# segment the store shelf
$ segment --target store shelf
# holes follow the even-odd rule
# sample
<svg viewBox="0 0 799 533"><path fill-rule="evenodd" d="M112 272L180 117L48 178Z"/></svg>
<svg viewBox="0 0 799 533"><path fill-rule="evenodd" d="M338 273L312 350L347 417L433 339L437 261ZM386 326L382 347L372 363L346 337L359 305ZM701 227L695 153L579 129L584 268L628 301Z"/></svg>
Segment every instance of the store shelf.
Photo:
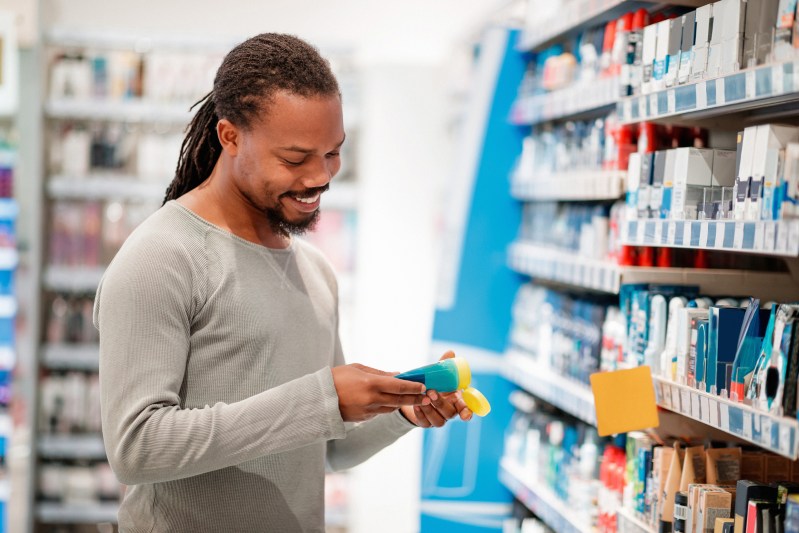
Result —
<svg viewBox="0 0 799 533"><path fill-rule="evenodd" d="M98 31L72 30L68 28L52 28L47 31L45 38L47 46L117 50L134 50L140 53L144 53L152 51L183 51L193 53L199 52L224 54L244 39L228 39L205 36L199 37L193 37L182 35L157 35L147 36L107 31Z"/></svg>
<svg viewBox="0 0 799 533"><path fill-rule="evenodd" d="M516 46L518 50L524 51L539 50L555 42L578 34L589 27L602 25L611 20L617 19L624 14L642 7L651 11L668 4L651 0L647 1L615 0L572 0L558 4L557 14L543 18L537 17L534 25L525 27L520 36ZM692 7L697 7L708 2L705 0L673 0L667 5L682 5Z"/></svg>
<svg viewBox="0 0 799 533"><path fill-rule="evenodd" d="M55 199L98 200L163 200L169 180L149 181L133 175L111 174L94 174L84 177L61 175L52 176L47 183L47 192L50 198Z"/></svg>
<svg viewBox="0 0 799 533"><path fill-rule="evenodd" d="M45 106L45 114L50 119L74 120L110 121L141 123L162 123L180 125L187 124L194 114L190 109L192 102L188 102L184 104L170 104L150 102L142 100L124 100L116 101L55 99L47 102Z"/></svg>
<svg viewBox="0 0 799 533"><path fill-rule="evenodd" d="M601 111L607 109L609 112L619 99L619 79L614 77L594 80L588 85L582 84L543 94L520 96L515 103L511 111L510 121L517 125L532 125L547 121L553 121Z"/></svg>
<svg viewBox="0 0 799 533"><path fill-rule="evenodd" d="M725 76L667 89L646 95L621 99L617 105L617 113L621 122L630 123L677 117L684 119L702 119L722 116L734 112L742 112L764 107L770 108L769 113L773 115L775 107L799 101L799 62L787 62L748 69ZM795 105L787 110L795 114Z"/></svg>
<svg viewBox="0 0 799 533"><path fill-rule="evenodd" d="M624 194L625 188L626 172L620 171L576 171L555 174L541 177L535 176L525 176L517 172L512 178L511 193L514 198L523 201L568 201L611 200L620 198Z"/></svg>
<svg viewBox="0 0 799 533"><path fill-rule="evenodd" d="M617 513L617 533L656 533L656 529L648 525L644 521L637 517L629 510L622 508Z"/></svg>
<svg viewBox="0 0 799 533"><path fill-rule="evenodd" d="M799 256L799 220L781 221L677 221L642 219L629 221L622 224L622 244L636 246L658 246L743 252L794 257Z"/></svg>
<svg viewBox="0 0 799 533"><path fill-rule="evenodd" d="M509 265L516 271L538 279L617 295L622 285L636 283L649 283L695 285L704 293L710 295L728 295L732 288L768 300L782 300L799 297L799 288L788 272L761 272L748 270L669 268L621 266L607 261L586 259L575 253L525 242L514 242L509 249Z"/></svg>
<svg viewBox="0 0 799 533"><path fill-rule="evenodd" d="M40 456L49 459L63 459L74 460L78 459L93 460L106 460L106 455L101 434L90 434L88 435L41 435L38 440L38 451Z"/></svg>
<svg viewBox="0 0 799 533"><path fill-rule="evenodd" d="M69 524L116 523L119 506L117 503L79 504L46 503L38 503L36 506L36 518L43 523L60 524Z"/></svg>
<svg viewBox="0 0 799 533"><path fill-rule="evenodd" d="M558 499L554 493L543 484L535 480L527 480L523 468L508 458L503 458L500 463L499 472L500 481L513 493L515 497L536 514L546 524L559 533L588 533L592 530L588 525L579 523L574 520L574 511L565 503Z"/></svg>
<svg viewBox="0 0 799 533"><path fill-rule="evenodd" d="M590 387L584 384L557 374L548 369L542 367L534 362L531 355L518 351L511 351L506 354L502 369L502 373L507 379L535 396L591 425L596 425L596 415L593 396Z"/></svg>
<svg viewBox="0 0 799 533"><path fill-rule="evenodd" d="M54 291L78 293L95 292L105 271L105 267L65 266L51 266L46 268L43 282L44 288Z"/></svg>
<svg viewBox="0 0 799 533"><path fill-rule="evenodd" d="M660 377L653 376L657 401L661 407L714 427L738 438L794 460L799 459L799 421L794 418L780 417L755 409L750 406L666 380Z"/></svg>
<svg viewBox="0 0 799 533"><path fill-rule="evenodd" d="M93 343L85 344L47 344L43 346L41 357L41 361L42 365L51 370L70 370L89 371L91 372L99 370L99 344Z"/></svg>

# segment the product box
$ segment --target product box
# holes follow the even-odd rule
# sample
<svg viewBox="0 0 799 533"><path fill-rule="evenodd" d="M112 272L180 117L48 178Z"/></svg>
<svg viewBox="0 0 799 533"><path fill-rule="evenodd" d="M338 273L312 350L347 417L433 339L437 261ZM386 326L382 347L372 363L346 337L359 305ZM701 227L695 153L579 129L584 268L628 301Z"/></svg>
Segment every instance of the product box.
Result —
<svg viewBox="0 0 799 533"><path fill-rule="evenodd" d="M721 390L729 390L727 379L727 367L731 368L737 352L737 345L746 309L735 307L722 307L712 306L709 311L709 332L705 382L706 386L706 392L719 395Z"/></svg>
<svg viewBox="0 0 799 533"><path fill-rule="evenodd" d="M755 482L764 483L766 482L766 454L758 451L747 451L742 454L741 463L741 478L750 480Z"/></svg>
<svg viewBox="0 0 799 533"><path fill-rule="evenodd" d="M781 217L786 219L799 217L799 143L788 143L784 153L784 160L782 176L782 200L780 213Z"/></svg>
<svg viewBox="0 0 799 533"><path fill-rule="evenodd" d="M645 27L643 31L642 46L642 79L641 90L642 94L648 94L653 91L652 87L653 83L655 62L657 50L658 24L652 24Z"/></svg>
<svg viewBox="0 0 799 533"><path fill-rule="evenodd" d="M745 24L746 8L746 4L745 0L722 0L724 12L723 19L722 53L721 58L722 61L720 75L726 75L734 73L742 68L742 56Z"/></svg>
<svg viewBox="0 0 799 533"><path fill-rule="evenodd" d="M779 0L778 13L776 23L776 28L773 49L775 62L784 62L793 58L795 51L793 45L793 37L794 25L796 18L797 0Z"/></svg>
<svg viewBox="0 0 799 533"><path fill-rule="evenodd" d="M753 164L755 153L757 130L757 126L751 126L744 130L740 147L740 156L738 172L736 180L734 195L734 218L737 220L744 220L746 216L748 203L750 195L750 186L753 169Z"/></svg>
<svg viewBox="0 0 799 533"><path fill-rule="evenodd" d="M740 447L732 448L710 448L706 450L706 476L708 484L723 485L723 484L736 483L740 478L740 470L742 451Z"/></svg>
<svg viewBox="0 0 799 533"><path fill-rule="evenodd" d="M692 325L697 323L698 320L707 320L710 312L706 309L696 308L683 308L678 311L677 350L677 372L676 379L679 384L688 384L688 375L691 345Z"/></svg>
<svg viewBox="0 0 799 533"><path fill-rule="evenodd" d="M688 515L686 519L685 532L694 531L699 519L699 510L700 496L706 488L714 488L717 486L703 483L690 483L687 490L688 498L687 502L688 510Z"/></svg>
<svg viewBox="0 0 799 533"><path fill-rule="evenodd" d="M769 60L772 50L772 44L774 37L774 30L778 23L778 13L780 5L780 0L750 0L746 2L745 33L742 65L746 68L764 64Z"/></svg>
<svg viewBox="0 0 799 533"><path fill-rule="evenodd" d="M653 74L650 88L650 92L656 92L665 89L665 78L668 68L671 27L670 20L665 20L656 24L657 37L654 60Z"/></svg>
<svg viewBox="0 0 799 533"><path fill-rule="evenodd" d="M642 153L641 157L640 174L638 190L638 218L648 218L651 216L650 209L650 201L654 169L654 153Z"/></svg>
<svg viewBox="0 0 799 533"><path fill-rule="evenodd" d="M683 17L677 17L668 20L669 26L669 33L667 53L668 57L664 78L666 87L671 87L676 84L681 61L681 45L683 29Z"/></svg>
<svg viewBox="0 0 799 533"><path fill-rule="evenodd" d="M750 186L750 196L746 219L752 220L778 220L783 198L780 193L782 177L781 162L785 157L785 149L788 143L799 141L799 128L791 126L771 125L757 125L755 148L752 166L752 180ZM762 197L762 202L758 203L756 195Z"/></svg>
<svg viewBox="0 0 799 533"><path fill-rule="evenodd" d="M730 187L734 186L736 177L737 151L731 150L722 150L714 149L713 160L712 179L711 186L716 187Z"/></svg>
<svg viewBox="0 0 799 533"><path fill-rule="evenodd" d="M663 202L663 189L665 178L667 160L669 151L657 151L654 155L654 167L653 167L649 201L649 209L652 218L661 218L661 210Z"/></svg>
<svg viewBox="0 0 799 533"><path fill-rule="evenodd" d="M664 197L665 208L668 209L669 218L679 220L696 219L699 204L703 201L704 190L712 185L714 153L713 149L683 148L678 148L670 151L673 155L674 162L673 171L673 193L667 203Z"/></svg>
<svg viewBox="0 0 799 533"><path fill-rule="evenodd" d="M739 480L736 485L735 512L734 521L735 519L735 533L743 533L748 530L746 528L748 516L749 500L768 502L776 502L778 495L777 488L761 484L753 481L745 480Z"/></svg>
<svg viewBox="0 0 799 533"><path fill-rule="evenodd" d="M695 385L697 389L705 390L705 385L707 362L707 351L708 341L709 323L706 321L701 321L697 327L696 354L696 373L695 377L696 383Z"/></svg>
<svg viewBox="0 0 799 533"><path fill-rule="evenodd" d="M705 77L707 66L710 42L711 26L711 22L713 15L713 4L708 4L698 8L695 12L695 30L693 52L691 66L691 80L695 82Z"/></svg>
<svg viewBox="0 0 799 533"><path fill-rule="evenodd" d="M682 31L680 47L680 58L677 76L677 83L681 85L687 83L690 78L694 54L696 23L696 11L692 11L682 16Z"/></svg>
<svg viewBox="0 0 799 533"><path fill-rule="evenodd" d="M706 336L704 333L700 338L700 330L705 332L708 325L708 319L691 318L691 333L690 346L687 364L687 375L686 382L688 386L696 388L696 384L704 378L704 368L706 364L706 349L705 342ZM698 368L702 367L700 379ZM700 356L702 359L701 363L699 360Z"/></svg>
<svg viewBox="0 0 799 533"><path fill-rule="evenodd" d="M732 533L734 530L734 519L730 518L717 518L714 526L713 533Z"/></svg>
<svg viewBox="0 0 799 533"><path fill-rule="evenodd" d="M674 185L676 174L676 150L667 150L665 153L665 165L663 175L662 195L661 204L659 212L659 218L664 219L670 218L672 208Z"/></svg>
<svg viewBox="0 0 799 533"><path fill-rule="evenodd" d="M713 78L717 77L721 74L722 56L722 46L724 34L724 22L725 10L723 0L712 3L712 13L711 28L709 38L709 47L707 64L705 78Z"/></svg>
<svg viewBox="0 0 799 533"><path fill-rule="evenodd" d="M638 218L638 199L641 180L641 175L642 153L635 152L630 155L628 162L626 189L626 208L627 214L626 218L630 220Z"/></svg>
<svg viewBox="0 0 799 533"><path fill-rule="evenodd" d="M692 531L695 533L709 533L713 531L718 518L732 518L732 513L733 497L731 493L721 488L715 487L711 487L700 491L699 500L699 507L696 520Z"/></svg>

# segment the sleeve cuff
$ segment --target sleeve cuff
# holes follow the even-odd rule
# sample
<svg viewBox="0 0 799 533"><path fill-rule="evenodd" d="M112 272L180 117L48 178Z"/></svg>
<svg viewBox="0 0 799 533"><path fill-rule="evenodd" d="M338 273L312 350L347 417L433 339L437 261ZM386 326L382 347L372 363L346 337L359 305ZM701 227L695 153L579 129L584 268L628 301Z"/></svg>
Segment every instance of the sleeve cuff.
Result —
<svg viewBox="0 0 799 533"><path fill-rule="evenodd" d="M340 439L346 436L345 426L339 408L338 397L333 380L332 371L329 366L317 372L323 401L323 409L331 431L329 439Z"/></svg>

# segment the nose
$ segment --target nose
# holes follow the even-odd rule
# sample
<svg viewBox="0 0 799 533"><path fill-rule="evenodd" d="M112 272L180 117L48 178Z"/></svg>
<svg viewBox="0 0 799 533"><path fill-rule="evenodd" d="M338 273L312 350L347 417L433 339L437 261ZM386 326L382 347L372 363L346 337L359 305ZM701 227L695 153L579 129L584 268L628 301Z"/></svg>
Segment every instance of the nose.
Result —
<svg viewBox="0 0 799 533"><path fill-rule="evenodd" d="M322 187L328 184L336 174L340 166L336 159L329 159L326 157L318 157L313 166L308 169L310 171L303 177L303 185L307 188L313 188Z"/></svg>

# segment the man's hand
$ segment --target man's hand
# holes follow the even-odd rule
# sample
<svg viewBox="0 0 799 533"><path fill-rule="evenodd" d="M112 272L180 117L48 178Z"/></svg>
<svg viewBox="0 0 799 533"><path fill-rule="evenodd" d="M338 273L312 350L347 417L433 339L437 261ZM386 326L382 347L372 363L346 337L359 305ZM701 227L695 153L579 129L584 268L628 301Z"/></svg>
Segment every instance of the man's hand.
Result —
<svg viewBox="0 0 799 533"><path fill-rule="evenodd" d="M472 413L466 405L460 391L445 393L439 393L433 390L427 390L427 396L430 400L429 404L406 406L401 406L401 412L411 423L424 428L445 426L446 421L459 415L462 420L467 421L472 418ZM442 356L441 360L455 357L454 352L448 351Z"/></svg>
<svg viewBox="0 0 799 533"><path fill-rule="evenodd" d="M419 383L394 378L393 374L381 371L359 364L350 364L332 368L333 381L339 400L339 409L343 420L354 422L367 420L379 414L391 412L402 406L428 406L432 399L424 395L425 387Z"/></svg>

